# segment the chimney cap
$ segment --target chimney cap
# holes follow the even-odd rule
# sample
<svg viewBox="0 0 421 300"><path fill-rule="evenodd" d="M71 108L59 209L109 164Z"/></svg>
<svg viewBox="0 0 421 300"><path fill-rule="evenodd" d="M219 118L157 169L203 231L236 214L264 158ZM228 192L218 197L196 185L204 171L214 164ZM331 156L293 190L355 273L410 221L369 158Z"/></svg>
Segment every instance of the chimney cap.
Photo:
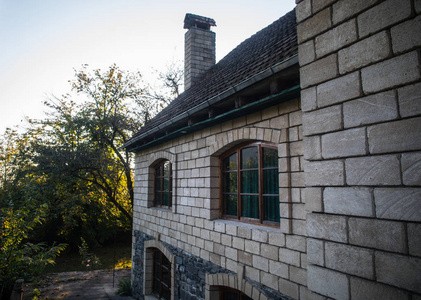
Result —
<svg viewBox="0 0 421 300"><path fill-rule="evenodd" d="M189 13L187 13L184 20L184 29L189 29L193 27L199 28L201 29L210 30L211 25L212 26L216 26L216 23L214 19L209 18Z"/></svg>

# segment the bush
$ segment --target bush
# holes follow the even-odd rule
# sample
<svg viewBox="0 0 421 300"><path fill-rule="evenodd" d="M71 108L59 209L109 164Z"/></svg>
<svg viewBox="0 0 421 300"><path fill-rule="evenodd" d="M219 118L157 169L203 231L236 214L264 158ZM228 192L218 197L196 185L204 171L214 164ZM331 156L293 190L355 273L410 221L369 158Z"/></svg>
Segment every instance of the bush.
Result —
<svg viewBox="0 0 421 300"><path fill-rule="evenodd" d="M131 283L130 279L122 279L124 280L120 280L118 284L118 289L117 294L121 296L131 296Z"/></svg>

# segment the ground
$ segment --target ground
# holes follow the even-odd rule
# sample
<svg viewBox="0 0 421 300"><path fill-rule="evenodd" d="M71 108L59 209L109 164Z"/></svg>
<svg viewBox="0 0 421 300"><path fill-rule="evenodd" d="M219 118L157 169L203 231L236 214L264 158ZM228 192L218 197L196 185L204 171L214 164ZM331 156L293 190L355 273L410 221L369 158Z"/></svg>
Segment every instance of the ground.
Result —
<svg viewBox="0 0 421 300"><path fill-rule="evenodd" d="M115 270L101 270L81 272L67 272L44 275L24 285L24 300L29 300L33 299L34 289L39 290L39 294L38 299L65 299L69 300L74 299L103 299L124 300L133 299L130 297L117 296L118 284L122 279L130 279L130 269L117 269Z"/></svg>

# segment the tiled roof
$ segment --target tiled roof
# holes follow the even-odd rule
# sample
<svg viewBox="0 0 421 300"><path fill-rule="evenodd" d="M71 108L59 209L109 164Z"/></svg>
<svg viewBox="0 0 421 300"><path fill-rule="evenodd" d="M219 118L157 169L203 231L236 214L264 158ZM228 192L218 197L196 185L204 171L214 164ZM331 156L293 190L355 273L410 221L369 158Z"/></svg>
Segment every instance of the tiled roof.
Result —
<svg viewBox="0 0 421 300"><path fill-rule="evenodd" d="M152 129L161 124L221 93L233 86L259 73L292 56L296 55L298 51L297 41L295 9L282 17L267 27L263 29L244 41L206 72L200 80L174 100L156 116L143 126L132 138L132 140L138 136L146 134ZM126 145L131 143L130 140Z"/></svg>

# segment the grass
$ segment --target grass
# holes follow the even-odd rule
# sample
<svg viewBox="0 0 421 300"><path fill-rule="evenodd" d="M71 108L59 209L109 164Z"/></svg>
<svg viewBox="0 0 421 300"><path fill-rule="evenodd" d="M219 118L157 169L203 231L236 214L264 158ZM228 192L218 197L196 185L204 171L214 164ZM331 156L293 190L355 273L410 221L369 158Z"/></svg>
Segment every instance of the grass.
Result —
<svg viewBox="0 0 421 300"><path fill-rule="evenodd" d="M99 259L101 263L100 269L112 269L131 268L131 243L126 244L120 244L105 246L91 250ZM45 274L54 273L76 271L86 271L87 269L85 265L82 265L82 259L78 252L74 252L68 253L64 252L56 260L56 265L46 267Z"/></svg>

